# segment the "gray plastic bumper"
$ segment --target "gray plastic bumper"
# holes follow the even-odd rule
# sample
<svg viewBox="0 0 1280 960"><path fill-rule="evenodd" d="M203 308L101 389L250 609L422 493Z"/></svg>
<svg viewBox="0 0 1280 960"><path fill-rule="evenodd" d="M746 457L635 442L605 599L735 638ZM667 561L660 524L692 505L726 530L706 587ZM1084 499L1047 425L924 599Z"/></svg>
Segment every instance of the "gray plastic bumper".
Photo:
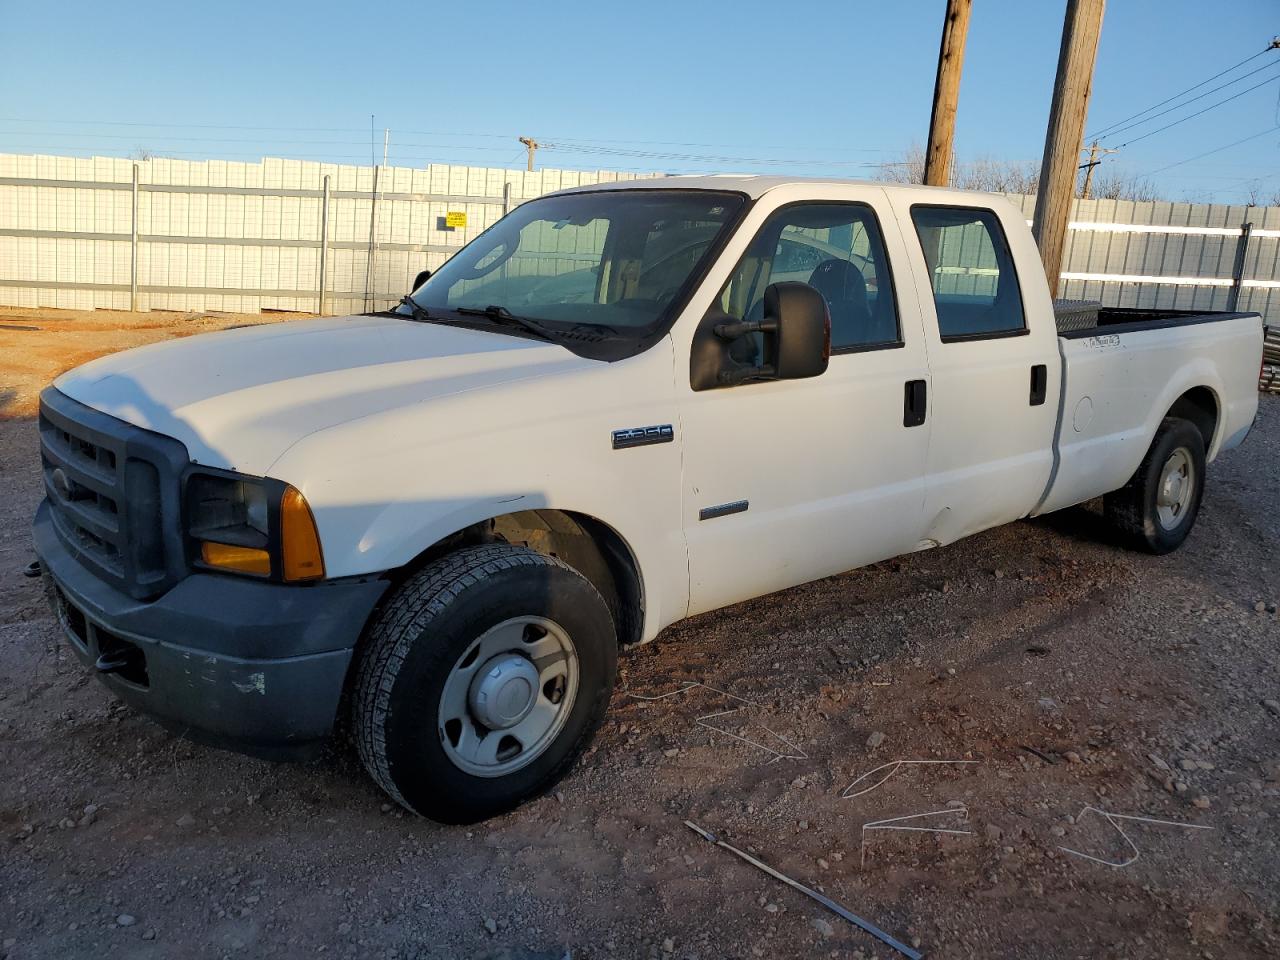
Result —
<svg viewBox="0 0 1280 960"><path fill-rule="evenodd" d="M142 602L125 595L92 574L74 558L55 533L47 503L42 503L35 518L34 539L56 615L79 658L93 669L113 659L129 665L110 672L95 671L117 696L185 736L255 755L282 758L312 755L332 731L354 647L368 618L388 584L378 579L337 581L305 586L282 585L217 574L192 573L155 601Z"/></svg>

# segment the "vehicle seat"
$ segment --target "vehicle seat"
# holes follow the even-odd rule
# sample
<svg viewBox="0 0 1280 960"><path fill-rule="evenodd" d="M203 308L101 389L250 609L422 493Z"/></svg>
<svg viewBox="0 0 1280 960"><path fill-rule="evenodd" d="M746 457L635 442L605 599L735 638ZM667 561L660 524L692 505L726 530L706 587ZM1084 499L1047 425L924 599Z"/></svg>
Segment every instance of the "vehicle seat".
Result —
<svg viewBox="0 0 1280 960"><path fill-rule="evenodd" d="M831 317L832 343L840 345L873 342L877 339L870 330L871 319L866 282L861 272L850 261L839 259L828 259L816 266L809 279L809 284L821 293L827 302Z"/></svg>

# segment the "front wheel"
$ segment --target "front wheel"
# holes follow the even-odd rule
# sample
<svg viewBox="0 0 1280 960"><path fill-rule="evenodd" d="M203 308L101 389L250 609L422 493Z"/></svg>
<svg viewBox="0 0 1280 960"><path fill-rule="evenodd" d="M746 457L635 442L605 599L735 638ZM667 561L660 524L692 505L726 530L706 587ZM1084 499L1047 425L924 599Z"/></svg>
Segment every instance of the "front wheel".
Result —
<svg viewBox="0 0 1280 960"><path fill-rule="evenodd" d="M1146 455L1126 486L1104 497L1105 515L1132 546L1158 555L1177 549L1188 536L1197 518L1203 494L1206 473L1204 440L1198 428L1187 420L1170 417L1164 419Z"/></svg>
<svg viewBox="0 0 1280 960"><path fill-rule="evenodd" d="M548 789L564 775L598 729L609 701L616 674L618 640L606 602L583 576L560 560L520 547L496 544L462 550L434 562L404 583L381 612L369 636L356 679L354 727L359 753L369 773L392 798L416 813L447 823L471 823L501 813Z"/></svg>

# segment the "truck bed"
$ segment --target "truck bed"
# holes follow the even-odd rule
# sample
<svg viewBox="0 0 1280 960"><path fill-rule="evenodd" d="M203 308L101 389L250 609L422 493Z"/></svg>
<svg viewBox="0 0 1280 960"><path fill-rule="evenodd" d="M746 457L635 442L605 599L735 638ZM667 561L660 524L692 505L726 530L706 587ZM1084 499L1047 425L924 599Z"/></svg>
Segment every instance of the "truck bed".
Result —
<svg viewBox="0 0 1280 960"><path fill-rule="evenodd" d="M1099 329L1104 329L1108 333L1127 333L1146 330L1154 330L1224 321L1230 319L1258 315L1242 312L1212 311L1208 312L1191 310L1106 307L1099 306L1088 311L1094 315L1094 323L1086 328L1072 323L1060 312L1059 302L1055 302L1055 313L1059 320L1059 336L1065 339L1075 339L1096 335ZM1075 301L1082 306L1067 317L1079 316L1085 311L1084 302Z"/></svg>
<svg viewBox="0 0 1280 960"><path fill-rule="evenodd" d="M1256 415L1258 364L1261 353L1262 323L1257 313L1135 309L1099 307L1096 326L1059 332L1058 340L1063 372L1059 420L1054 441L1054 467L1050 486L1034 514L1047 513L1123 487L1137 467L1163 417L1191 385L1199 385L1195 399L1213 429L1205 444L1207 460L1241 442Z"/></svg>

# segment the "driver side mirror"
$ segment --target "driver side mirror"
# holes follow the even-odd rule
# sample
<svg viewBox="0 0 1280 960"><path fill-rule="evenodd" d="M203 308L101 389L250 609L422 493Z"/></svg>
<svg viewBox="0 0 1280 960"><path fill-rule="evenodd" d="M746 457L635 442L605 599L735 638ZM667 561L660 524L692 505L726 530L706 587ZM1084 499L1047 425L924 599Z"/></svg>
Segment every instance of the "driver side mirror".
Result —
<svg viewBox="0 0 1280 960"><path fill-rule="evenodd" d="M432 275L432 271L427 268L417 273L410 288L410 293L412 293L421 287Z"/></svg>
<svg viewBox="0 0 1280 960"><path fill-rule="evenodd" d="M798 282L782 282L769 285L763 297L763 319L756 321L739 321L722 314L705 318L694 338L691 360L691 388L696 391L734 385L753 380L803 379L820 375L828 368L830 352L830 317L825 297L810 285ZM739 364L730 354L730 345L741 337L760 333L763 343L763 354L758 364Z"/></svg>

